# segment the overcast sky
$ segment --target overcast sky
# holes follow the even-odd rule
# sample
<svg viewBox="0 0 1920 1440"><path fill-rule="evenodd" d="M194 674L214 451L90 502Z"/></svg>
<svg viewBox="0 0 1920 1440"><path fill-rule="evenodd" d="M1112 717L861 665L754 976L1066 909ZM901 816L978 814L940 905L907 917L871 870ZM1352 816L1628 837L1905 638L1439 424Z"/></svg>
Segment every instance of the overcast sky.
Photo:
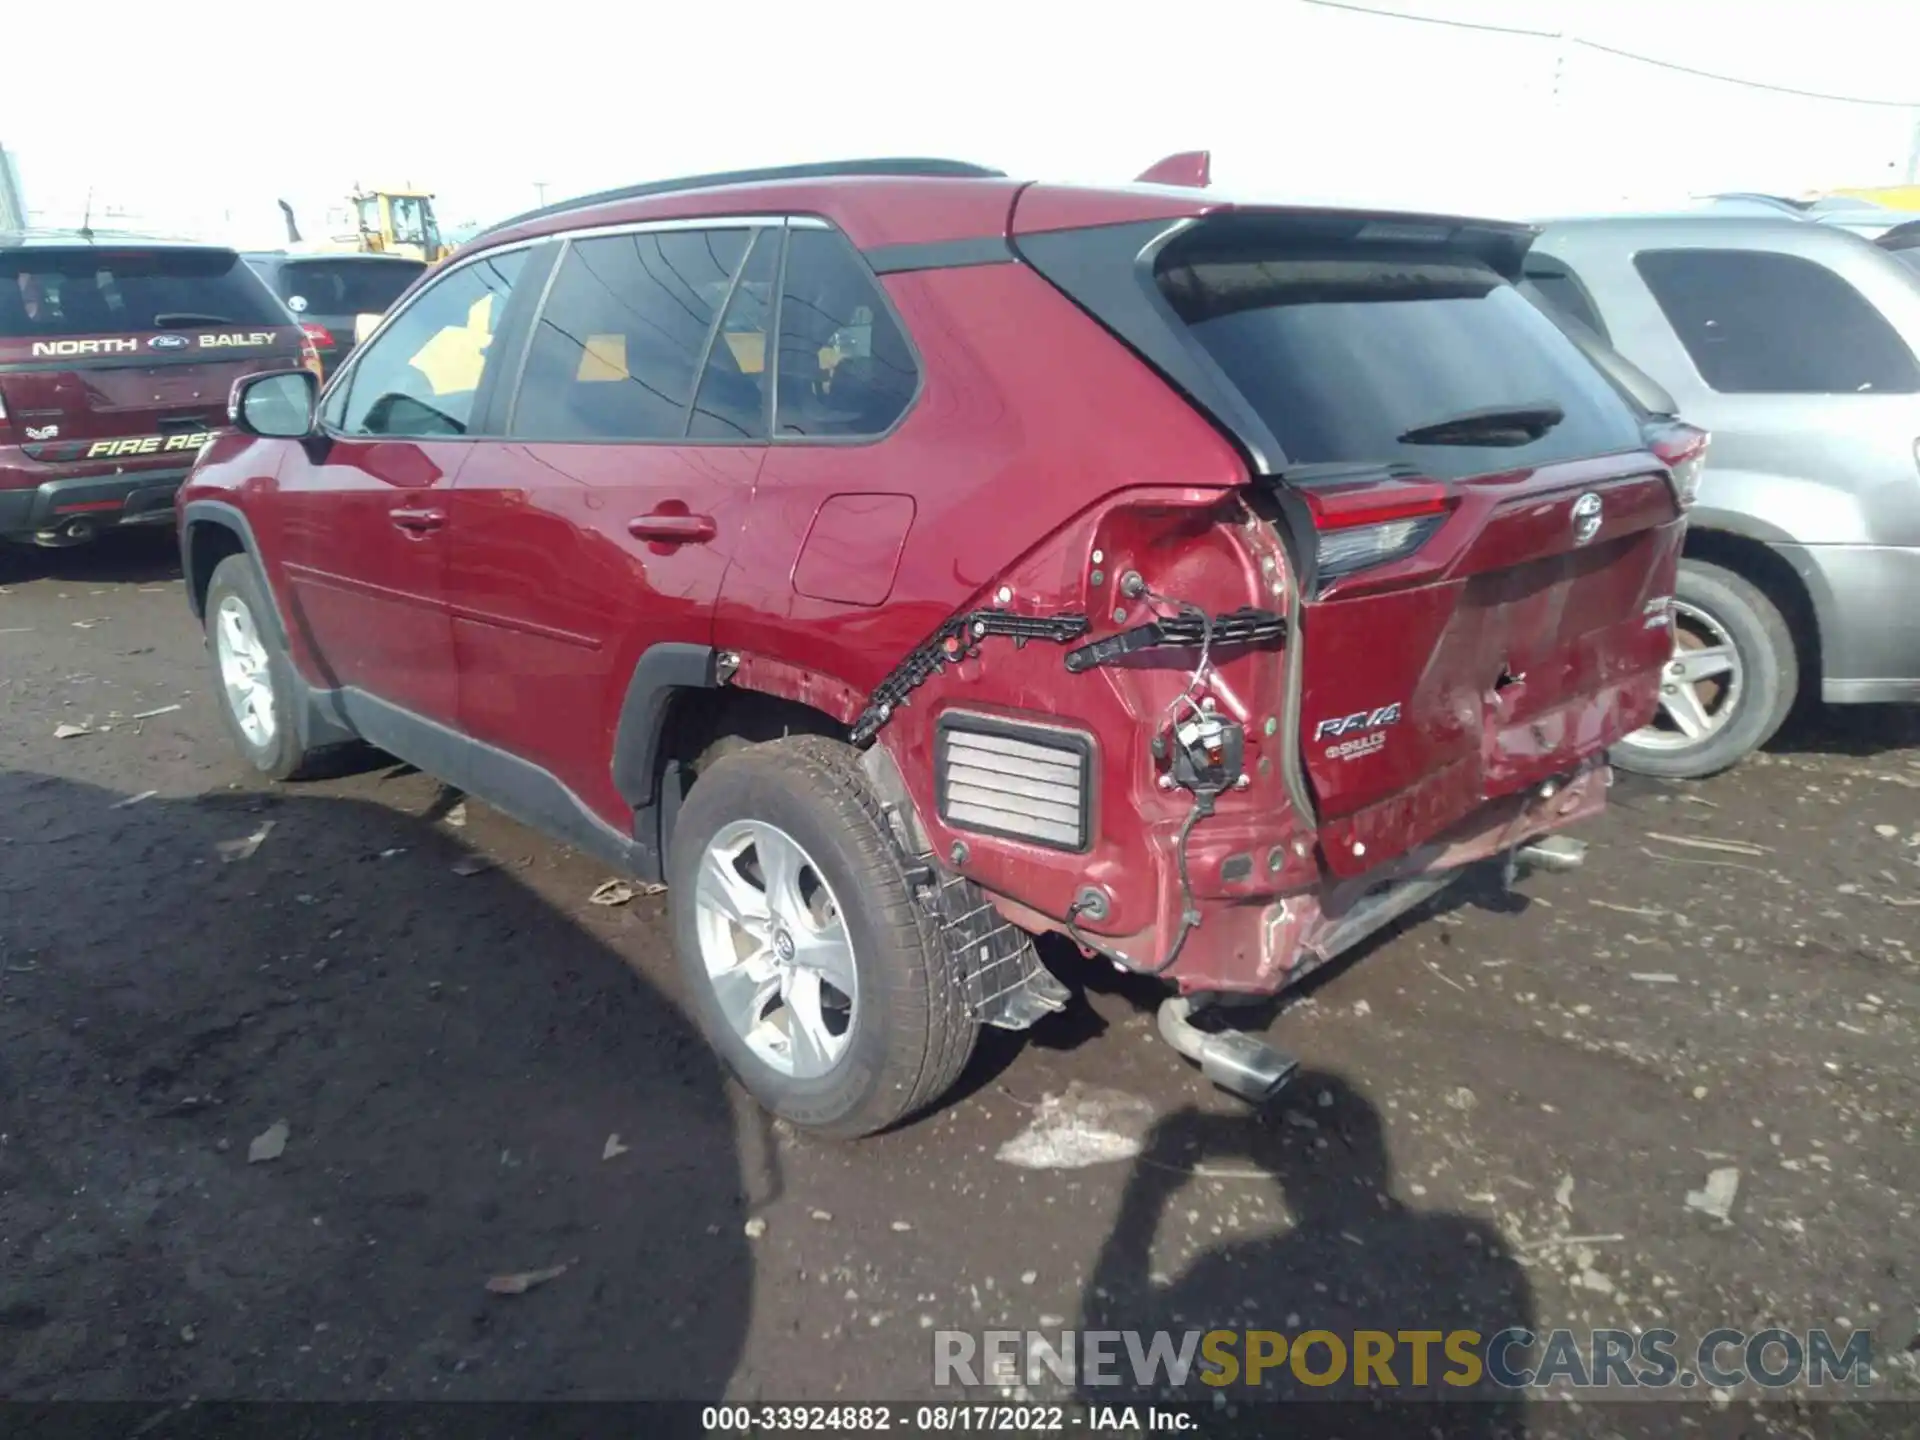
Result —
<svg viewBox="0 0 1920 1440"><path fill-rule="evenodd" d="M1906 0L1355 0L1361 5L1561 33L1561 41L1376 18L1298 0L1189 0L1183 4L874 0L735 0L704 5L553 0L513 7L334 0L311 4L107 0L69 11L36 58L24 0L9 0L0 142L16 153L29 208L70 224L91 187L97 224L113 208L147 224L257 243L276 234L275 197L292 199L312 230L354 182L415 182L436 189L444 223L491 219L548 199L629 181L716 169L855 155L946 154L1045 179L1121 180L1177 149L1212 148L1218 186L1240 192L1516 214L1607 208L1726 188L1799 189L1905 180L1920 109L1812 101L1709 81L1608 55L1603 46L1780 86L1920 103L1920 4Z"/></svg>

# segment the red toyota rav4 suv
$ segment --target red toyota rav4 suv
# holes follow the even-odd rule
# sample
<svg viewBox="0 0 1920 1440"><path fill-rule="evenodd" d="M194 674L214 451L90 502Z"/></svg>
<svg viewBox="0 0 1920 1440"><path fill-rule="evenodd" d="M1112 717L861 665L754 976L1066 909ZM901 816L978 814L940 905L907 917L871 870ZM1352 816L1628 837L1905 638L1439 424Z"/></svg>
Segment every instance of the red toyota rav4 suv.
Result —
<svg viewBox="0 0 1920 1440"><path fill-rule="evenodd" d="M946 162L864 162L646 185L532 213L480 236L404 298L322 394L297 370L235 387L236 434L213 443L180 496L183 555L238 745L261 772L288 778L322 745L361 737L638 876L665 878L689 1002L713 1043L762 1102L799 1124L842 1136L876 1130L933 1101L959 1076L981 1023L1020 1028L1067 999L1032 937L1059 931L1091 957L1171 983L1161 1032L1226 1087L1264 1097L1290 1073L1286 1057L1218 1022L1223 998L1274 993L1488 857L1578 861L1558 830L1602 808L1607 746L1652 716L1687 496L1609 381L1511 285L1532 232L1475 220L1238 205L1178 188L1063 189Z"/></svg>
<svg viewBox="0 0 1920 1440"><path fill-rule="evenodd" d="M0 231L0 539L54 547L83 542L108 525L171 522L174 495L201 446L224 421L227 396L237 376L305 363L318 368L318 356L288 313L233 250L218 247L90 233Z"/></svg>

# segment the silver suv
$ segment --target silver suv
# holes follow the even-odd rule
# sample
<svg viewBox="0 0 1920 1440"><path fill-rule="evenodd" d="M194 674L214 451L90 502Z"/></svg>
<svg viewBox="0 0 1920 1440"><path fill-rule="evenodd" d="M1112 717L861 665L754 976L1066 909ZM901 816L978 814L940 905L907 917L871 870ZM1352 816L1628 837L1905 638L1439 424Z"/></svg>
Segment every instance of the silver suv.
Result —
<svg viewBox="0 0 1920 1440"><path fill-rule="evenodd" d="M1680 416L1712 433L1676 595L1676 652L1657 721L1614 750L1621 767L1668 777L1697 777L1725 768L1770 739L1803 692L1833 704L1920 700L1920 273L1884 248L1842 229L1783 218L1696 215L1572 219L1547 224L1526 259L1524 289L1561 318L1591 329L1667 391Z"/></svg>

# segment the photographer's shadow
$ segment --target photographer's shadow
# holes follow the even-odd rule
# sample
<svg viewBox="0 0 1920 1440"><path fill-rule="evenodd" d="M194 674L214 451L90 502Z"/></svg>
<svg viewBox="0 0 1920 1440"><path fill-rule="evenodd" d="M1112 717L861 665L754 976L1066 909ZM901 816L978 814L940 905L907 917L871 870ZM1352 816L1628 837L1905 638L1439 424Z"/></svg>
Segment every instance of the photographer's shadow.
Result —
<svg viewBox="0 0 1920 1440"><path fill-rule="evenodd" d="M1497 1229L1466 1215L1412 1208L1397 1194L1379 1112L1340 1075L1303 1069L1274 1108L1264 1113L1214 1114L1185 1110L1157 1123L1134 1169L1083 1301L1083 1325L1090 1330L1183 1332L1225 1330L1242 1335L1231 1351L1240 1373L1219 1390L1239 1413L1237 1434L1510 1436L1525 1433L1520 1398L1491 1384L1480 1365L1449 1356L1447 1338L1468 1330L1483 1340L1510 1326L1532 1327L1534 1304L1525 1273ZM1257 1238L1218 1242L1157 1279L1155 1254L1179 1249L1177 1227L1211 1227L1222 1211L1246 1213L1245 1200L1270 1177L1291 1221ZM1355 1335L1382 1331L1392 1342L1384 1375L1373 1368L1369 1384L1355 1385ZM1249 1385L1245 1331L1284 1333L1288 1348ZM1096 1406L1151 1398L1126 1386L1083 1388L1082 1399ZM1179 1399L1216 1404L1215 1388L1200 1382L1206 1359L1196 1351L1195 1368ZM1195 1225L1186 1186L1224 1186ZM1337 1351L1321 1337L1297 1355L1299 1336L1315 1330L1337 1339ZM1402 1332L1429 1332L1424 1347ZM1424 1378L1414 1362L1425 1348Z"/></svg>

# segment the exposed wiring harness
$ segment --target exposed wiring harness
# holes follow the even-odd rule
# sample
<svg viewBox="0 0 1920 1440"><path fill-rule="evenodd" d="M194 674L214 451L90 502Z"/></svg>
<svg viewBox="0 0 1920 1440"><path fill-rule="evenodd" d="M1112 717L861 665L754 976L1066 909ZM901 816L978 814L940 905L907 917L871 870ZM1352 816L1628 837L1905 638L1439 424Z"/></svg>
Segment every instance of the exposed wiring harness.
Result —
<svg viewBox="0 0 1920 1440"><path fill-rule="evenodd" d="M1082 947L1105 956L1131 972L1150 977L1162 975L1176 962L1190 933L1200 924L1200 913L1194 905L1187 862L1188 839L1199 819L1213 812L1215 795L1211 792L1196 793L1194 804L1177 834L1175 854L1181 890L1182 912L1179 926L1165 956L1155 965L1143 965L1119 950L1087 936L1077 925L1078 917L1096 903L1083 898L1075 900L1068 910L1065 923L1069 937Z"/></svg>
<svg viewBox="0 0 1920 1440"><path fill-rule="evenodd" d="M1076 924L1080 916L1101 903L1086 895L1073 901L1064 920L1069 938L1086 949L1100 954L1129 971L1149 977L1161 976L1176 963L1190 934L1202 921L1194 901L1188 865L1188 841L1198 821L1213 813L1219 788L1193 787L1194 802L1175 837L1175 856L1181 896L1181 920L1167 951L1156 964L1141 964L1121 951L1087 936ZM1186 683L1163 712L1163 721L1177 730L1182 704L1196 717L1212 718L1193 698L1210 670L1215 621L1209 612L1186 601L1156 593L1141 583L1136 593L1153 603L1174 607L1181 617L1200 620L1200 656Z"/></svg>

